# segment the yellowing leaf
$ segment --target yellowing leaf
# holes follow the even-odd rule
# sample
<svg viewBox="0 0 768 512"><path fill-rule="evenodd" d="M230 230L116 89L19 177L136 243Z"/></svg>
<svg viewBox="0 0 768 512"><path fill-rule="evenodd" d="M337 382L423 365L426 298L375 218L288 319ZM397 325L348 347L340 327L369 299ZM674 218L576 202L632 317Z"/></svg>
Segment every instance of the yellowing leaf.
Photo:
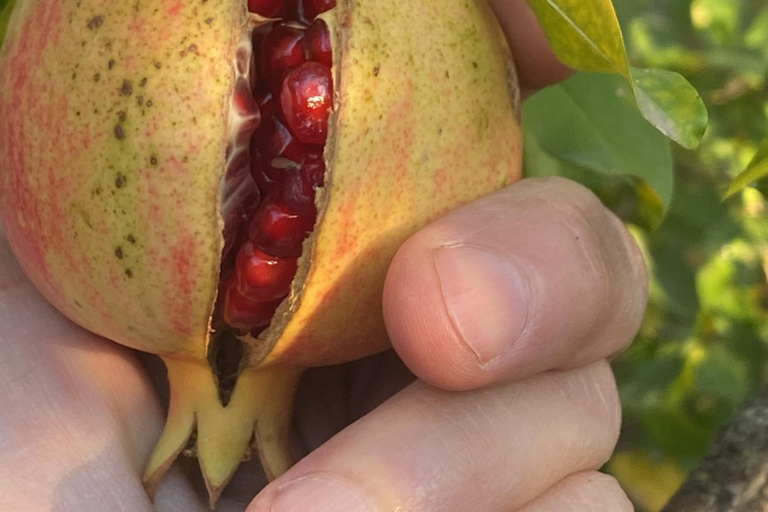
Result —
<svg viewBox="0 0 768 512"><path fill-rule="evenodd" d="M629 69L621 30L611 0L593 0L589 2L582 0L529 0L530 5L536 14L556 54L564 63L573 68L584 71L603 72L620 74L629 80Z"/></svg>
<svg viewBox="0 0 768 512"><path fill-rule="evenodd" d="M731 184L725 196L730 197L752 183L768 176L768 136L761 144L757 152L745 171L735 178Z"/></svg>
<svg viewBox="0 0 768 512"><path fill-rule="evenodd" d="M565 63L576 70L619 74L630 84L638 106L644 117L661 132L685 148L692 149L698 146L708 121L707 111L697 92L682 76L668 71L631 69L628 62L620 25L611 0L527 0L536 14L555 53Z"/></svg>

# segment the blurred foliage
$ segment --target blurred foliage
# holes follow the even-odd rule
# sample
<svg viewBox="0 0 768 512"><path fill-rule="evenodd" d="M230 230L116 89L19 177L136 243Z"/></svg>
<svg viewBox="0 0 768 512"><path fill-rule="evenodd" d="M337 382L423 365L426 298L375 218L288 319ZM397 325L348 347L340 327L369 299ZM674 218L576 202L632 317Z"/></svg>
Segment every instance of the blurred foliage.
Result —
<svg viewBox="0 0 768 512"><path fill-rule="evenodd" d="M692 152L673 146L675 188L667 214L656 230L649 218L638 182L627 177L599 176L541 143L547 135L531 128L527 135L527 171L542 174L566 174L589 185L634 228L650 262L652 279L649 311L635 344L614 364L625 409L625 423L618 451L608 466L630 493L639 511L657 512L705 453L715 433L749 397L766 384L768 353L768 286L765 279L768 266L768 204L760 188L747 188L725 202L722 198L731 181L748 166L768 132L768 86L768 0L614 0L632 66L665 68L682 74L698 89L709 109L711 122L699 149ZM635 130L634 121L628 120L627 130ZM560 123L555 111L549 121Z"/></svg>
<svg viewBox="0 0 768 512"><path fill-rule="evenodd" d="M12 7L14 6L15 0L0 0L0 47L4 38Z"/></svg>

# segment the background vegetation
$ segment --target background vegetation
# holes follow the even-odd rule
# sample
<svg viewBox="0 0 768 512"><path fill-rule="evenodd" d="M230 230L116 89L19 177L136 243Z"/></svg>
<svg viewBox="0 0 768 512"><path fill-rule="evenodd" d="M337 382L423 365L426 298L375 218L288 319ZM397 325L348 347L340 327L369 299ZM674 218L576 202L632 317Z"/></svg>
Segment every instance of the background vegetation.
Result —
<svg viewBox="0 0 768 512"><path fill-rule="evenodd" d="M587 183L630 224L644 247L652 267L651 301L644 325L635 344L615 365L625 409L625 425L619 449L607 467L629 491L639 511L658 511L704 454L715 433L743 402L765 385L768 341L768 222L766 197L755 188L748 188L725 202L722 195L733 178L745 168L768 132L768 88L768 0L613 0L624 31L631 66L664 68L683 74L700 92L710 112L710 125L699 149L689 152L658 137L627 100L628 91L621 79L605 75L581 75L562 86L533 98L526 107L527 139L526 171L530 175L563 174Z"/></svg>

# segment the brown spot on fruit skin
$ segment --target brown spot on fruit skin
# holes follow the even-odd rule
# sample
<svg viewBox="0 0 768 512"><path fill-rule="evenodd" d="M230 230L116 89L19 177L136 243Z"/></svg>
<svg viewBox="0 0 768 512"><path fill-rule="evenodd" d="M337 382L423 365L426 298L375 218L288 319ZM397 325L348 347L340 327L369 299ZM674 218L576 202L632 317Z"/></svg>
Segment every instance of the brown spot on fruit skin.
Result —
<svg viewBox="0 0 768 512"><path fill-rule="evenodd" d="M88 29L93 30L100 28L103 25L104 21L104 16L100 15L97 15L90 19L87 24Z"/></svg>
<svg viewBox="0 0 768 512"><path fill-rule="evenodd" d="M122 247L117 247L115 250L115 256L119 259L123 259L124 257L124 255Z"/></svg>
<svg viewBox="0 0 768 512"><path fill-rule="evenodd" d="M79 323L139 349L161 348L166 353L204 354L210 308L214 297L221 250L217 238L215 196L223 160L231 62L231 51L243 21L230 0L187 1L173 24L155 11L165 0L130 2L83 0L79 11L74 0L19 1L0 59L0 214L12 240L30 239L14 248L36 269L51 267L51 277L36 280L49 298ZM130 257L133 280L128 280L114 253L115 247L103 240L122 240L126 262ZM194 42L202 57L188 56L182 63L174 53ZM89 228L77 212L61 211L73 202L84 207L94 229ZM177 250L189 260L176 272L166 271ZM101 28L92 32L85 25L97 14L105 17ZM92 310L86 315L73 304L75 297ZM216 31L203 22L208 18L215 19ZM201 206L185 214L185 203ZM69 79L76 69L78 76L76 85ZM131 92L122 87L125 79L131 83ZM112 288L114 275L123 278ZM184 297L172 290L185 290Z"/></svg>
<svg viewBox="0 0 768 512"><path fill-rule="evenodd" d="M133 87L132 83L128 80L124 80L121 87L120 91L121 95L126 96L131 96L133 93Z"/></svg>

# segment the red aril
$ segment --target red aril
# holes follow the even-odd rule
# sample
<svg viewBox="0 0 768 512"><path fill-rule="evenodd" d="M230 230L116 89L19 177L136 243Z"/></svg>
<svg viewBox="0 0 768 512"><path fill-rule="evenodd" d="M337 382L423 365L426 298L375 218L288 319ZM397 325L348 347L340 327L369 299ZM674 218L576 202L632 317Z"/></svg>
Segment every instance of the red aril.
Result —
<svg viewBox="0 0 768 512"><path fill-rule="evenodd" d="M293 211L283 204L279 203L275 198L269 197L260 205L253 218L250 229L250 237L254 245L259 249L270 255L277 256L281 258L298 258L302 251L302 243L306 238L308 234L306 223L300 214Z"/></svg>
<svg viewBox="0 0 768 512"><path fill-rule="evenodd" d="M295 139L288 128L280 120L276 114L263 121L262 128L255 134L256 146L262 159L262 170L271 181L283 181L286 171L301 168L307 157L308 148Z"/></svg>
<svg viewBox="0 0 768 512"><path fill-rule="evenodd" d="M303 217L307 218L306 222L311 226L307 229L311 229L316 211L315 202L316 189L324 184L325 164L321 153L311 152L301 169L287 174L283 182L282 198L287 207L300 213Z"/></svg>
<svg viewBox="0 0 768 512"><path fill-rule="evenodd" d="M283 78L290 69L303 63L304 59L301 43L304 36L304 30L289 25L283 22L276 22L263 39L260 54L261 58L260 67L272 92L279 94L280 89Z"/></svg>
<svg viewBox="0 0 768 512"><path fill-rule="evenodd" d="M312 61L320 63L330 69L332 66L332 50L329 30L327 24L321 19L316 19L308 29L302 42L304 56L307 61Z"/></svg>
<svg viewBox="0 0 768 512"><path fill-rule="evenodd" d="M268 325L282 299L267 302L251 300L240 293L238 289L236 277L233 276L228 282L225 288L224 294L223 317L225 322L234 329L241 331L248 332L256 328Z"/></svg>
<svg viewBox="0 0 768 512"><path fill-rule="evenodd" d="M292 134L299 140L307 144L324 145L326 140L328 128L328 121L333 104L333 89L330 69L316 62L307 62L288 73L283 82L280 99L282 110Z"/></svg>
<svg viewBox="0 0 768 512"><path fill-rule="evenodd" d="M314 7L311 2L307 2L304 0L286 0L285 18L288 20L308 25L315 15L312 8Z"/></svg>
<svg viewBox="0 0 768 512"><path fill-rule="evenodd" d="M314 16L321 14L328 11L337 5L337 0L303 0L306 9L312 12Z"/></svg>
<svg viewBox="0 0 768 512"><path fill-rule="evenodd" d="M282 17L284 10L284 0L249 0L248 5L250 12L253 12L267 18L277 18Z"/></svg>
<svg viewBox="0 0 768 512"><path fill-rule="evenodd" d="M256 248L250 239L241 248L238 254L236 264L236 273L238 281L238 290L246 297L252 300L263 301L270 301L286 297L290 290L290 285L297 269L297 260L276 257L268 254Z"/></svg>

